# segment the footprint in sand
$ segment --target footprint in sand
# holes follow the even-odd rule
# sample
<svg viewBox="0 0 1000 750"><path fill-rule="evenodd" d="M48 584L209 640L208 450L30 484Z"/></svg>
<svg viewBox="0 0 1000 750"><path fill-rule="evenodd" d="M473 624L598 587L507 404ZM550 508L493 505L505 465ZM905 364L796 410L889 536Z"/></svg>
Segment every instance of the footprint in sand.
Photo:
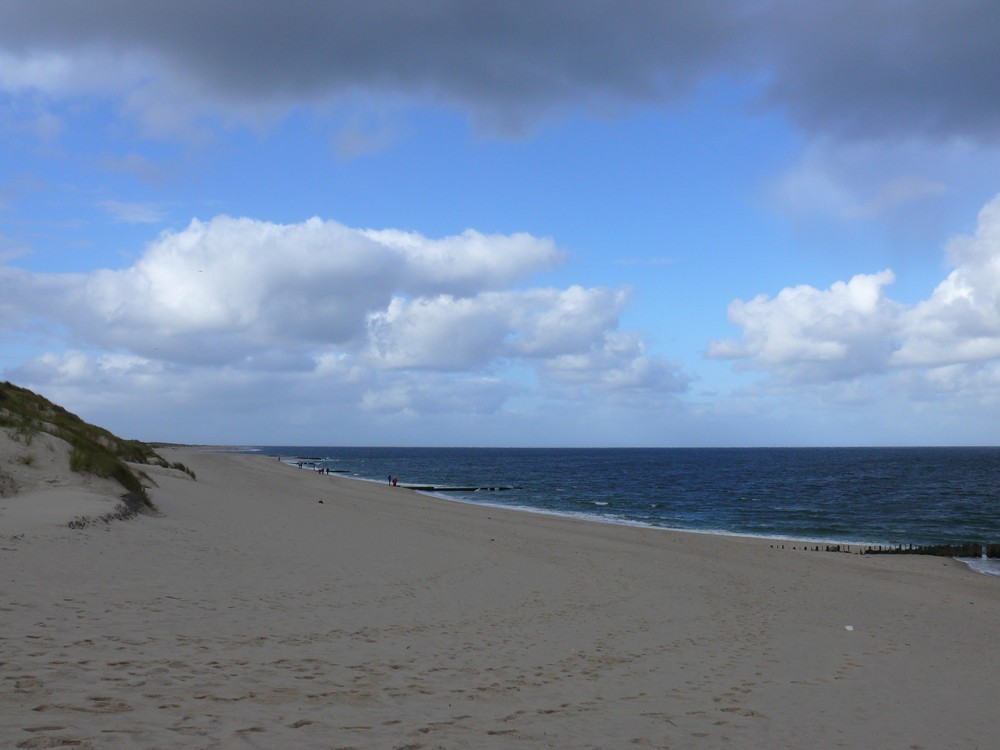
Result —
<svg viewBox="0 0 1000 750"><path fill-rule="evenodd" d="M82 706L65 704L42 704L31 709L36 712L43 712L53 710L75 711L96 714L109 714L126 712L134 709L131 705L123 701L105 697L98 696L89 698L90 704Z"/></svg>
<svg viewBox="0 0 1000 750"><path fill-rule="evenodd" d="M40 736L27 739L17 744L16 748L31 750L70 747L80 750L95 750L94 745L85 740L63 737Z"/></svg>

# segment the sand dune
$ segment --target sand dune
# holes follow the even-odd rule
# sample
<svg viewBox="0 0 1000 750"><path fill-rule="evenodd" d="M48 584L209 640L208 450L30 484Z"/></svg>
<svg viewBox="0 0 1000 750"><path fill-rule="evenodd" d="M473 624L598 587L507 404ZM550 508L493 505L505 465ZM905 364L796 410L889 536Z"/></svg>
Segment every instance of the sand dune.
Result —
<svg viewBox="0 0 1000 750"><path fill-rule="evenodd" d="M32 435L30 439L15 440L6 430L0 430L0 536L9 537L46 527L61 526L76 518L97 518L114 511L125 491L117 481L74 473L69 467L70 446L63 440L41 431Z"/></svg>
<svg viewBox="0 0 1000 750"><path fill-rule="evenodd" d="M611 526L437 501L403 489L316 474L256 456L169 450L160 453L195 470L198 481L179 471L156 469L151 495L162 514L74 530L53 520L11 528L0 514L0 747L164 748L622 748L821 747L954 748L993 747L1000 730L997 713L1000 580L971 573L961 564L938 558L870 557L773 549L767 542Z"/></svg>

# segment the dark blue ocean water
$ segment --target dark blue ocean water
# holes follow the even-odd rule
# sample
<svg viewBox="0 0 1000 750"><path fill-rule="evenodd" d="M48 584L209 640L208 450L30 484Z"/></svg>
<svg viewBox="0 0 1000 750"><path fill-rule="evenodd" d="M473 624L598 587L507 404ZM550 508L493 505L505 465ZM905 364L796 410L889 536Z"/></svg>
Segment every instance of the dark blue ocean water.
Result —
<svg viewBox="0 0 1000 750"><path fill-rule="evenodd" d="M392 473L401 483L483 487L505 485L517 489L443 494L450 499L570 515L611 522L677 529L835 542L930 545L961 542L1000 543L1000 448L529 449L284 447L257 448L262 454L312 459L318 467L345 472L347 476L383 481Z"/></svg>

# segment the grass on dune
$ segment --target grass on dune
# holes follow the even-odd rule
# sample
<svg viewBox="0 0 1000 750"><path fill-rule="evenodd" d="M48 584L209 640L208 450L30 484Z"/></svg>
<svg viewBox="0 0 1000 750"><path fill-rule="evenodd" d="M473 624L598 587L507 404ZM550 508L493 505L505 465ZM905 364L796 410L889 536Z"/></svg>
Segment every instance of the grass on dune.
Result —
<svg viewBox="0 0 1000 750"><path fill-rule="evenodd" d="M140 477L128 464L146 464L181 470L195 478L194 472L179 462L170 464L145 443L137 440L122 439L105 429L88 423L76 415L33 392L4 381L0 386L0 428L6 429L11 438L30 446L38 434L47 433L66 441L71 447L69 461L71 470L117 481L126 491L127 507L154 508Z"/></svg>

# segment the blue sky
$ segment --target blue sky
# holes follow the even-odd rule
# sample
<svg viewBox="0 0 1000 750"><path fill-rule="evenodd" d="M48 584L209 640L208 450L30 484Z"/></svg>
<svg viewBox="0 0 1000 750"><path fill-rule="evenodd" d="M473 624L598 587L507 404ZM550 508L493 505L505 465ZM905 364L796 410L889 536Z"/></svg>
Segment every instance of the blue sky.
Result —
<svg viewBox="0 0 1000 750"><path fill-rule="evenodd" d="M1000 412L1000 94L1000 11L990 3L871 0L835 4L746 0L712 3L509 2L364 3L12 2L0 14L0 375L126 437L182 442L296 444L619 446L996 444Z"/></svg>

